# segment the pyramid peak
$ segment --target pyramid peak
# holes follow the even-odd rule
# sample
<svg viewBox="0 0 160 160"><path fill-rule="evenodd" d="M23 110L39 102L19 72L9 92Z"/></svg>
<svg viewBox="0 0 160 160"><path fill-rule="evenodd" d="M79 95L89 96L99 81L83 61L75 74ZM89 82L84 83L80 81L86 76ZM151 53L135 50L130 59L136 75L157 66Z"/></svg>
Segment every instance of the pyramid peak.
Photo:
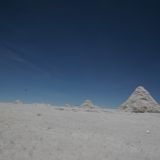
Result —
<svg viewBox="0 0 160 160"><path fill-rule="evenodd" d="M138 90L146 90L143 86L139 86L135 89Z"/></svg>
<svg viewBox="0 0 160 160"><path fill-rule="evenodd" d="M87 99L83 102L87 103L91 103L93 102L89 99Z"/></svg>
<svg viewBox="0 0 160 160"><path fill-rule="evenodd" d="M138 86L133 93L134 94L143 94L141 93L145 94L149 94L148 90L147 90L142 86Z"/></svg>

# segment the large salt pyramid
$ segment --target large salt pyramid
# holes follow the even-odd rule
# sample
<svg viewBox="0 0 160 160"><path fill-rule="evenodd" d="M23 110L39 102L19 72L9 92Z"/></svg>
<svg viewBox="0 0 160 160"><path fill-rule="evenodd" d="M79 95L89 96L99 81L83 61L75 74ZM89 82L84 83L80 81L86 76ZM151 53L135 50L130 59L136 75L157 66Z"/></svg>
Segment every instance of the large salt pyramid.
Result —
<svg viewBox="0 0 160 160"><path fill-rule="evenodd" d="M82 103L81 107L87 109L91 109L95 108L95 107L91 100L85 100L83 104Z"/></svg>
<svg viewBox="0 0 160 160"><path fill-rule="evenodd" d="M126 102L124 102L121 106L122 109L126 111L137 112L160 112L160 107L159 105L150 94L148 91L141 86L137 87L136 89L131 95Z"/></svg>

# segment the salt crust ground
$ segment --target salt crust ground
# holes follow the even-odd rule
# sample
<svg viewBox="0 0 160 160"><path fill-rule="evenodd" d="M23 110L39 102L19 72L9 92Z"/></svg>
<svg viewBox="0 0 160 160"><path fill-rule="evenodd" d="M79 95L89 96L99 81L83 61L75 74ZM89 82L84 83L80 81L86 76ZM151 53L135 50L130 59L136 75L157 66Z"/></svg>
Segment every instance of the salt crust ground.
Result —
<svg viewBox="0 0 160 160"><path fill-rule="evenodd" d="M152 113L133 113L123 112L116 110L104 110L96 109L92 111L91 110L64 108L59 109L54 107L35 104L29 105L0 103L0 160L160 160L160 114Z"/></svg>

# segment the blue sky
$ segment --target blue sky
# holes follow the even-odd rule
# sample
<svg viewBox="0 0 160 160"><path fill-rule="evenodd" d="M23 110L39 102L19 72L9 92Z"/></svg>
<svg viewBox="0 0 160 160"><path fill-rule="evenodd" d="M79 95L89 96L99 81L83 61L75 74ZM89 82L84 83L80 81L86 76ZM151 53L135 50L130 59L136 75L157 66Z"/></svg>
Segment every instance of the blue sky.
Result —
<svg viewBox="0 0 160 160"><path fill-rule="evenodd" d="M80 104L86 99L92 99L97 105L110 106L119 106L139 84L147 88L157 100L160 101L160 75L160 48L159 44L160 40L160 20L159 22L160 13L158 7L158 1L123 1L119 2L118 0L112 1L66 1L28 1L18 0L1 2L0 9L0 66L0 101L11 101L17 99L21 99L27 102L44 102L62 105L66 103L75 104Z"/></svg>

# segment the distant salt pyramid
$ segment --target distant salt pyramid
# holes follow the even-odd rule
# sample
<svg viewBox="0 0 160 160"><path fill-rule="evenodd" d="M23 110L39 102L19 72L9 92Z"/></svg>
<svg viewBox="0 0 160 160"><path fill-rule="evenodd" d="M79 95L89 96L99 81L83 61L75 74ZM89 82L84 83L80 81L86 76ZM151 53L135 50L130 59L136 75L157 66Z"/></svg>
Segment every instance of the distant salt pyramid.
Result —
<svg viewBox="0 0 160 160"><path fill-rule="evenodd" d="M83 104L82 103L81 107L87 109L91 109L95 108L95 107L91 100L85 100Z"/></svg>
<svg viewBox="0 0 160 160"><path fill-rule="evenodd" d="M22 101L18 99L16 100L15 100L14 104L23 104L23 101Z"/></svg>
<svg viewBox="0 0 160 160"><path fill-rule="evenodd" d="M63 105L67 108L71 108L72 106L69 104L68 104Z"/></svg>
<svg viewBox="0 0 160 160"><path fill-rule="evenodd" d="M128 99L128 100L121 105L121 108L126 111L139 112L160 112L160 107L159 105L150 94L148 91L141 86L137 87L136 89Z"/></svg>

